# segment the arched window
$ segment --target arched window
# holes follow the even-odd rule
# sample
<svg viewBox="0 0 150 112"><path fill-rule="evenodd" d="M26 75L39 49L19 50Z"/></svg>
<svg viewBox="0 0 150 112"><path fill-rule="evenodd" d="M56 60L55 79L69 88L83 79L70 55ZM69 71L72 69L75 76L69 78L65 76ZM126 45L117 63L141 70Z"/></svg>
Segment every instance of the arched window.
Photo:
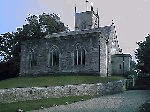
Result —
<svg viewBox="0 0 150 112"><path fill-rule="evenodd" d="M50 49L49 54L49 58L48 56L49 62L49 66L59 66L59 51L57 46L54 46Z"/></svg>
<svg viewBox="0 0 150 112"><path fill-rule="evenodd" d="M29 54L29 63L30 67L38 65L37 64L37 55L32 49Z"/></svg>
<svg viewBox="0 0 150 112"><path fill-rule="evenodd" d="M85 50L80 48L81 49L76 49L74 52L74 65L85 65Z"/></svg>

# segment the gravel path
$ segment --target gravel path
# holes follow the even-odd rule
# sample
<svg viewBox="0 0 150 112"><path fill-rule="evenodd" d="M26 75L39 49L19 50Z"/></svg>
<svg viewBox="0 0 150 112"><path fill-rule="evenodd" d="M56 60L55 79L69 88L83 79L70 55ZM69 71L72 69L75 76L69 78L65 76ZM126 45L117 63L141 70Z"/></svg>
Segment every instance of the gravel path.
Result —
<svg viewBox="0 0 150 112"><path fill-rule="evenodd" d="M131 91L126 91L122 93L118 94L117 94L106 96L101 97L92 99L86 101L82 101L71 104L58 106L57 107L53 107L45 109L43 109L32 111L33 112L138 112L138 108L147 101L150 101L150 90L129 90Z"/></svg>

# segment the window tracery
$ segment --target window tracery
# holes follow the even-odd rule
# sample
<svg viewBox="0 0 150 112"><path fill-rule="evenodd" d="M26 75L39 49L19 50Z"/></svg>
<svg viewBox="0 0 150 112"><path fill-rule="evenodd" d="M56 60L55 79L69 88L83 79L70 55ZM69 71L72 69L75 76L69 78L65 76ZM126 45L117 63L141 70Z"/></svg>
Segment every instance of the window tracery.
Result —
<svg viewBox="0 0 150 112"><path fill-rule="evenodd" d="M74 65L85 65L85 50L78 45L77 45L75 50L74 53Z"/></svg>
<svg viewBox="0 0 150 112"><path fill-rule="evenodd" d="M37 64L37 54L33 51L35 50L31 50L29 54L29 65L30 67L38 65Z"/></svg>
<svg viewBox="0 0 150 112"><path fill-rule="evenodd" d="M49 66L59 66L59 50L57 46L52 46L50 50L49 51L48 62L49 60Z"/></svg>

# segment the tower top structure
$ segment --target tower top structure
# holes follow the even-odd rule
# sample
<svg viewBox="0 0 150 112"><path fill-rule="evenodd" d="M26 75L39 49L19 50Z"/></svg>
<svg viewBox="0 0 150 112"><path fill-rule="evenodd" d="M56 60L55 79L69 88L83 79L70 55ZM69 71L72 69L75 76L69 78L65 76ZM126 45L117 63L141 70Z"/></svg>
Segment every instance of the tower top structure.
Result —
<svg viewBox="0 0 150 112"><path fill-rule="evenodd" d="M88 10L88 6L87 5L89 2L88 0L84 1L86 2L86 11Z"/></svg>
<svg viewBox="0 0 150 112"><path fill-rule="evenodd" d="M84 12L77 13L77 9L75 4L75 30L82 30L87 29L88 30L94 28L98 28L99 26L99 17L98 10L97 8L97 13L94 12L93 4L91 4L91 10L89 11L88 12L87 8L88 10L87 5L89 2L88 0L84 1L86 2L86 11Z"/></svg>

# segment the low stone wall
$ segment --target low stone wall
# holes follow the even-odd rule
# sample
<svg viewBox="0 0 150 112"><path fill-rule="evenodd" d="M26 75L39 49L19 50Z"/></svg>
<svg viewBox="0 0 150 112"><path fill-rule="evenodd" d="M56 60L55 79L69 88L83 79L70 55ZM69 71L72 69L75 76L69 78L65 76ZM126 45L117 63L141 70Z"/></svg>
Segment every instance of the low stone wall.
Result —
<svg viewBox="0 0 150 112"><path fill-rule="evenodd" d="M105 83L89 84L71 85L60 86L42 87L38 87L24 88L20 88L4 89L0 89L0 103L7 103L20 101L33 100L45 98L56 98L70 96L74 96L95 95L103 95L112 94L120 92L124 92L122 91L126 90L126 80L119 80L121 81L117 81Z"/></svg>

